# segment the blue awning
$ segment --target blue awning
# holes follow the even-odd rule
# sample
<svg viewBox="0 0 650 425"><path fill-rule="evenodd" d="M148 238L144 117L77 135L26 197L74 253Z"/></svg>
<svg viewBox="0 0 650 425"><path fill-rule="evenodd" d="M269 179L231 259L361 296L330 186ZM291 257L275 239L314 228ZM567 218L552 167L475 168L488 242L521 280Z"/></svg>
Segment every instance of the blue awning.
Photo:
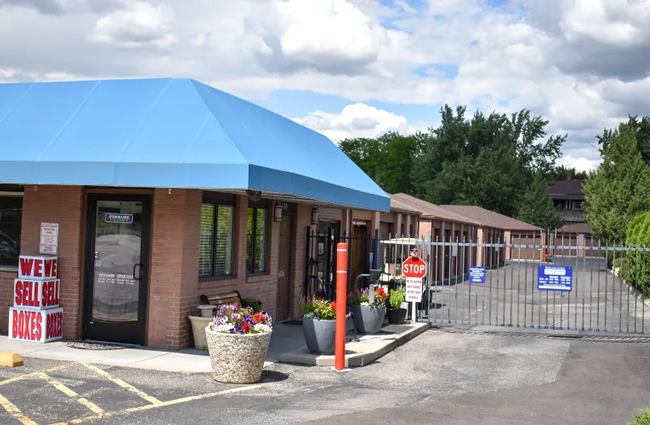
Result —
<svg viewBox="0 0 650 425"><path fill-rule="evenodd" d="M43 83L0 84L0 183L82 185L133 187L188 188L211 190L256 190L310 199L355 208L389 212L391 198L325 136L249 102L190 79L141 79Z"/></svg>

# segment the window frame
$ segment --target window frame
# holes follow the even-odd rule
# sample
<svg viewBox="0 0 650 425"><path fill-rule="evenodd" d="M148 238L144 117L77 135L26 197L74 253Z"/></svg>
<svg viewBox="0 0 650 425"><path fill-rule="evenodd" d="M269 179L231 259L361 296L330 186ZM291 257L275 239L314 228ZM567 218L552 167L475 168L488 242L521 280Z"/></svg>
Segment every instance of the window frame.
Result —
<svg viewBox="0 0 650 425"><path fill-rule="evenodd" d="M21 218L20 239L22 239L22 223L24 215L24 188L11 186L0 185L0 198L20 198L23 200L21 208ZM5 265L0 265L0 272L17 272L19 267L18 261L15 266ZM19 251L21 244L21 240L19 240L18 243Z"/></svg>
<svg viewBox="0 0 650 425"><path fill-rule="evenodd" d="M269 275L269 263L268 259L269 247L269 232L270 220L269 213L270 209L267 202L263 201L259 203L255 203L249 202L247 210L246 224L247 229L246 239L248 243L248 211L253 209L253 216L254 220L252 232L251 249L251 269L247 263L246 265L246 272L248 276L252 276ZM263 247L264 262L262 271L252 271L255 263L256 245L255 240L258 236L257 227L257 210L263 210L266 212L265 217L265 223L263 236L264 240L262 245ZM246 247L246 256L248 253L248 247Z"/></svg>
<svg viewBox="0 0 650 425"><path fill-rule="evenodd" d="M235 263L236 255L236 250L237 228L236 224L237 220L235 201L223 196L216 194L212 195L204 195L201 205L201 210L204 204L210 204L214 206L214 215L212 224L213 238L211 259L212 265L210 275L201 275L199 270L199 282L209 281L228 280L236 277ZM215 273L217 233L218 211L219 206L229 207L232 208L232 220L231 218L232 232L230 270L230 274L216 275ZM201 239L199 235L199 247Z"/></svg>

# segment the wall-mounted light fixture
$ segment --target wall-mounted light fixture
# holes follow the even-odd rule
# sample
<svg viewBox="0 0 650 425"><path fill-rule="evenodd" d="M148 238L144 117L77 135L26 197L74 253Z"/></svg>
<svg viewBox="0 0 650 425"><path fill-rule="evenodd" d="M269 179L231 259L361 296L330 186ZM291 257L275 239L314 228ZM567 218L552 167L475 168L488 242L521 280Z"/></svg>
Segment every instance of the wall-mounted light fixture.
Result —
<svg viewBox="0 0 650 425"><path fill-rule="evenodd" d="M274 209L274 221L278 222L282 221L282 212L283 208L281 203L276 203Z"/></svg>
<svg viewBox="0 0 650 425"><path fill-rule="evenodd" d="M315 208L312 208L311 220L313 225L317 225L319 220L319 210L317 207L313 207Z"/></svg>

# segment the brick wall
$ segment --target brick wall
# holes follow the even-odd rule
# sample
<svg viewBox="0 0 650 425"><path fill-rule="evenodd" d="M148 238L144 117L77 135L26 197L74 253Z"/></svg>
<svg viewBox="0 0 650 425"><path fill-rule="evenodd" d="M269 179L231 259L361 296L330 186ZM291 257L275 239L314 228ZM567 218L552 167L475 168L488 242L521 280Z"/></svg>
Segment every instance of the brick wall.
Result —
<svg viewBox="0 0 650 425"><path fill-rule="evenodd" d="M81 263L83 224L83 188L78 186L37 186L26 186L24 191L21 248L21 255L38 254L40 241L40 223L45 222L59 223L58 257L59 261L58 270L61 283L61 305L64 309L64 339L78 339L80 335L81 305L81 282L83 278L83 271ZM0 309L0 331L6 332L8 323L8 307L13 304L11 293L13 289L13 279L17 274L0 272L0 279L2 286Z"/></svg>
<svg viewBox="0 0 650 425"><path fill-rule="evenodd" d="M177 349L187 346L191 341L191 330L187 315L190 309L199 303L193 299L198 279L199 239L202 192L198 190L173 190L171 194L166 190L155 190L153 201L151 259L149 289L149 303L147 329L147 345L151 347Z"/></svg>
<svg viewBox="0 0 650 425"><path fill-rule="evenodd" d="M13 289L14 279L17 278L17 273L8 271L0 271L0 333L4 334L8 333L8 320L9 308L13 306Z"/></svg>

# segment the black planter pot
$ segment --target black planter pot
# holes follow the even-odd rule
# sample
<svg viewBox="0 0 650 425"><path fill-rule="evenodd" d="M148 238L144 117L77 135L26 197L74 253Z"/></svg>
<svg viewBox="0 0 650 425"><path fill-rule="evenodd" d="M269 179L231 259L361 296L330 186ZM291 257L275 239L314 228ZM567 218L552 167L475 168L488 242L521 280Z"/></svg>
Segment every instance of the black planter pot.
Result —
<svg viewBox="0 0 650 425"><path fill-rule="evenodd" d="M391 324L399 325L404 323L406 317L407 311L406 309L398 308L390 308L387 310L387 314L390 325Z"/></svg>

